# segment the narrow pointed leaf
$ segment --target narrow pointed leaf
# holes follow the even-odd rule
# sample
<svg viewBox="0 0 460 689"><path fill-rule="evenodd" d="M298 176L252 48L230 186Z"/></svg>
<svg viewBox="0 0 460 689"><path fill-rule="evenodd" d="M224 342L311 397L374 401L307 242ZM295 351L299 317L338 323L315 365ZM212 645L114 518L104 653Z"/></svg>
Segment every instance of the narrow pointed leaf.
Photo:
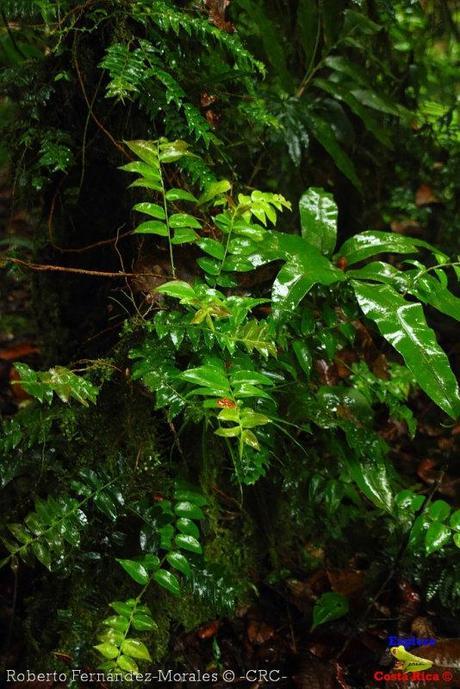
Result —
<svg viewBox="0 0 460 689"><path fill-rule="evenodd" d="M384 253L396 253L405 254L416 253L420 246L431 251L436 251L433 247L425 241L389 232L369 231L358 234L345 241L338 251L337 256L344 257L349 265L362 261L372 256Z"/></svg>

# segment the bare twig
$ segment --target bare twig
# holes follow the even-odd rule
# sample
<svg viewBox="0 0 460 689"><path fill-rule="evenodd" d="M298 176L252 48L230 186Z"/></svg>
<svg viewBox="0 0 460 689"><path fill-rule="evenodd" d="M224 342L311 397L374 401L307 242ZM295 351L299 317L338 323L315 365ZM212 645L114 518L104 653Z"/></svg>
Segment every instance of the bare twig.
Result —
<svg viewBox="0 0 460 689"><path fill-rule="evenodd" d="M149 272L141 272L137 273L129 272L111 272L92 270L74 267L59 266L47 264L41 264L25 261L21 259L10 257L4 257L1 261L0 265L7 263L17 264L34 271L72 273L87 275L91 277L100 277L121 278L145 276L165 278L165 275L161 273Z"/></svg>
<svg viewBox="0 0 460 689"><path fill-rule="evenodd" d="M93 111L92 105L88 97L82 76L76 53L76 41L74 41L73 54L73 59L75 68L84 99L87 105L90 116L98 127L117 149L122 153L124 157L130 160L132 159L124 147L118 142L115 139L97 117Z"/></svg>

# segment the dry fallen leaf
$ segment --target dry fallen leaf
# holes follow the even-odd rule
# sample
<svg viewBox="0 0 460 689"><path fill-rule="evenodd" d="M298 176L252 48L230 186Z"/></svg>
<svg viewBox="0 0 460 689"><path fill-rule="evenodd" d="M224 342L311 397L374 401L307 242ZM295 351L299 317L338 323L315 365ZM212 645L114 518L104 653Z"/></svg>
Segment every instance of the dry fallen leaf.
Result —
<svg viewBox="0 0 460 689"><path fill-rule="evenodd" d="M254 620L249 623L247 631L247 635L250 642L254 644L260 645L273 638L275 632L274 631L273 627L264 622Z"/></svg>
<svg viewBox="0 0 460 689"><path fill-rule="evenodd" d="M429 185L425 184L421 184L419 188L417 189L415 198L415 202L418 207L435 203L441 203L440 199L435 195L432 189Z"/></svg>

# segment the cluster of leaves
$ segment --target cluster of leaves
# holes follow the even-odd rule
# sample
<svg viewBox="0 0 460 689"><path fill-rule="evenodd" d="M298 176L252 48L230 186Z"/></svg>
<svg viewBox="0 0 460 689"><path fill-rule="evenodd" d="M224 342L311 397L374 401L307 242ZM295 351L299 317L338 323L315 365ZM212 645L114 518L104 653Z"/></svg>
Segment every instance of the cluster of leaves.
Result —
<svg viewBox="0 0 460 689"><path fill-rule="evenodd" d="M74 399L87 407L89 402L95 404L99 389L89 381L81 376L77 375L65 367L57 366L45 372L37 372L33 370L25 364L18 363L15 368L19 375L19 379L17 382L29 395L35 398L40 402L50 405L55 394L63 403L68 403L70 399Z"/></svg>
<svg viewBox="0 0 460 689"><path fill-rule="evenodd" d="M35 510L27 515L23 524L9 523L7 527L14 540L9 536L2 537L2 542L10 554L0 562L2 566L18 559L30 564L34 556L50 570L58 569L63 565L66 555L65 544L77 549L80 545L81 533L88 523L88 517L83 508L90 502L107 517L112 520L116 519L120 507L123 503L123 498L118 490L113 487L114 481L101 476L92 470L82 470L72 486L77 497L70 495L49 496L45 499L36 499Z"/></svg>
<svg viewBox="0 0 460 689"><path fill-rule="evenodd" d="M448 290L445 268L452 266L447 256L425 242L388 233L368 231L348 239L334 254L337 228L337 209L331 196L320 189L309 189L300 200L301 235L289 235L268 228L268 222L277 223L277 212L288 206L282 196L255 191L249 196L239 195L236 202L230 196L214 195L214 190L228 189L227 182L215 183L202 196L201 211L216 205L222 211L203 223L212 227L213 237L198 235L201 225L192 214L174 213L189 228L184 241L196 245L208 255L196 260L206 279L193 285L177 279L159 286L158 292L178 300L184 310L161 312L153 318L153 331L160 340L169 340L180 356L186 346L196 352L187 369L181 372L169 348L158 349L148 336L143 346L131 352L136 361L132 374L157 393L157 408L167 407L171 419L192 404L196 421L196 397L202 397L201 415L215 427L215 434L238 444L234 460L239 480L252 483L262 472L273 438L270 427L277 424L281 397L298 377L298 368L308 378L312 364L305 325L302 333L302 301L314 287L337 288L353 297L352 307L374 322L380 333L404 359L407 368L423 390L446 412L456 419L460 408L458 387L447 358L426 321L422 304L412 296L458 319L460 299ZM141 161L128 164L127 169L145 174L137 184L167 196L159 182L162 149L167 163L189 154L184 144L130 142L130 148L141 155ZM251 312L265 301L216 290L216 285L231 290L238 286L238 274L281 260L283 264L271 286L271 311L266 318L258 318ZM143 222L140 231L168 237L172 276L174 271L171 233L167 214L158 204L140 203L134 208L153 214L165 213L160 220ZM416 259L408 262L410 270L401 270L382 260L362 263L384 253L415 254L422 248L433 254L436 264L429 268ZM340 403L341 391L328 390L326 408ZM330 338L323 342L332 359L340 343ZM278 395L273 389L280 385L285 389ZM296 365L288 352L291 342ZM353 340L354 330L344 333Z"/></svg>
<svg viewBox="0 0 460 689"><path fill-rule="evenodd" d="M105 660L100 667L107 672L138 672L137 660L151 661L149 650L142 641L129 636L132 630L142 632L155 630L157 626L147 605L140 602L151 582L154 582L175 596L181 596L181 583L179 577L164 566L166 564L186 579L192 578L192 565L184 552L190 557L201 555L200 530L196 522L206 518L201 508L208 503L202 494L188 487L177 485L173 501L163 500L143 514L146 525L141 535L145 553L135 559L117 559L120 565L136 583L144 586L137 598L124 601L115 601L110 604L116 614L110 616L102 622L106 628L99 636L99 643L95 647ZM151 527L158 522L158 527Z"/></svg>
<svg viewBox="0 0 460 689"><path fill-rule="evenodd" d="M453 543L460 548L460 510L453 510L445 500L436 500L430 504L421 512L425 502L423 496L417 494L410 490L404 490L396 496L395 503L402 516L407 522L411 522L409 545L410 550L415 552L424 548L427 555L437 552L449 543Z"/></svg>
<svg viewBox="0 0 460 689"><path fill-rule="evenodd" d="M458 53L437 21L436 3L297 0L293 3L232 0L228 18L210 4L167 0L81 4L78 0L3 0L0 34L0 156L14 161L15 188L42 190L49 235L38 232L34 248L52 245L55 214L62 211L62 244L87 236L93 250L113 236L114 218L107 211L114 201L125 223L131 198L118 198L120 151L133 159L121 169L136 175L130 194L136 196L135 213L141 215L129 244L139 252L150 247L169 258L169 268L156 284L154 316L126 325L124 347L130 350L128 368L135 396L152 398L174 439L169 465L160 455L156 487L165 492L151 505L149 484L140 486L131 465L123 464L124 496L118 490L113 457L99 456L97 472L66 460L55 460L54 474L74 491L40 498L22 523L5 524L6 564L33 563L33 556L50 569L93 576L87 559L69 564L68 549L81 550L81 538L101 514L111 524L103 545L127 575L126 587L143 586L139 596L113 601L96 646L106 671L130 672L153 655L147 644L157 623L143 595L210 599L209 609L230 612L239 592L224 570L202 557L203 543L197 522L204 518L205 499L197 490L167 487L177 478L183 433L190 434L186 462L202 483L237 484L277 487L276 510L284 500L294 560L301 560L312 523L324 543L342 538L349 523L387 527L394 537L408 536L410 554L430 555L458 542L458 517L442 500L431 503L404 487L389 458L389 447L377 430L382 406L414 436L418 425L408 397L419 386L451 419L459 417L460 395L448 360L425 316L435 313L460 321L460 303L454 284L459 275L459 264L423 239L429 230L417 228L416 239L400 233L369 230L350 236L349 227L363 227L362 215L381 228L380 208L389 224L399 213L425 225L437 215L430 204L420 210L414 199L415 169L428 179L441 169L434 203L446 205L440 236L454 215L458 125L451 64ZM0 445L6 456L0 480L22 496L25 467L33 467L29 499L37 494L33 482L53 426L77 421L62 415L62 403L72 400L108 415L102 389L63 366L37 372L18 363L19 386L35 400L6 422ZM329 591L314 605L312 628L346 615L350 605L342 595ZM363 333L399 360L376 375L360 346ZM139 557L131 557L128 529L114 523L119 514L142 522ZM455 566L444 580L445 600L456 597ZM343 203L345 236L338 242L338 209L333 196ZM131 410L120 434L140 422ZM142 457L144 438L125 454ZM215 535L221 526L215 513L208 519ZM184 255L194 277L182 274ZM202 458L198 448L196 429L201 430ZM7 240L20 250L22 237ZM380 184L365 184L370 173ZM249 501L255 494L240 488ZM114 170L110 180L100 170ZM382 537L381 550L391 549Z"/></svg>

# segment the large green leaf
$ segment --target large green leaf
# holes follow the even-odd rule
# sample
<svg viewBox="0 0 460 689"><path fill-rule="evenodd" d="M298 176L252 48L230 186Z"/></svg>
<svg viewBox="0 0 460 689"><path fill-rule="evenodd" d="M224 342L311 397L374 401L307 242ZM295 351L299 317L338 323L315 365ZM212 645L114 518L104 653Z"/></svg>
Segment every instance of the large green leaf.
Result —
<svg viewBox="0 0 460 689"><path fill-rule="evenodd" d="M300 199L299 205L302 237L310 244L316 247L322 253L326 255L332 254L336 243L338 210L332 194L328 193L322 189L312 187L305 192Z"/></svg>
<svg viewBox="0 0 460 689"><path fill-rule="evenodd" d="M286 262L273 284L272 291L273 313L274 318L279 321L293 313L300 301L315 284L330 285L346 279L344 272L335 267L328 258L320 253L319 249L306 241L302 236L272 231L266 234L263 242L253 242L248 253L244 257L243 266L238 263L239 256L231 257L236 259L232 269L249 270L279 259Z"/></svg>
<svg viewBox="0 0 460 689"><path fill-rule="evenodd" d="M419 299L447 315L455 319L460 321L460 298L456 296L434 276L427 273L417 278L417 271L411 271L406 274L411 284L409 290L413 294Z"/></svg>
<svg viewBox="0 0 460 689"><path fill-rule="evenodd" d="M429 273L421 274L416 270L402 272L390 264L382 261L374 261L360 268L347 271L348 275L358 279L375 281L388 284L396 288L401 292L411 294L424 303L455 319L460 321L460 298L455 295L435 277Z"/></svg>
<svg viewBox="0 0 460 689"><path fill-rule="evenodd" d="M202 366L184 371L179 377L181 379L191 383L209 388L209 394L214 394L220 396L224 396L229 391L230 387L227 377L225 375L224 369L213 365L206 364Z"/></svg>
<svg viewBox="0 0 460 689"><path fill-rule="evenodd" d="M440 254L441 253L425 241L389 232L370 231L371 230L356 235L345 241L336 254L347 259L347 264L351 265L364 260L372 256L384 253L399 253L403 254L416 253L419 247L423 247Z"/></svg>
<svg viewBox="0 0 460 689"><path fill-rule="evenodd" d="M158 292L169 296L174 297L179 299L190 300L196 299L197 296L193 287L188 283L184 281L178 280L174 280L160 285L157 289Z"/></svg>
<svg viewBox="0 0 460 689"><path fill-rule="evenodd" d="M378 457L359 458L351 455L347 457L346 464L352 479L358 487L370 501L380 509L390 512L392 511L393 498L386 463L382 458Z"/></svg>
<svg viewBox="0 0 460 689"><path fill-rule="evenodd" d="M156 169L159 167L158 160L158 146L155 142L143 140L134 140L130 141L126 141L127 146L135 153L135 155L149 165Z"/></svg>
<svg viewBox="0 0 460 689"><path fill-rule="evenodd" d="M272 293L273 315L274 319L280 321L292 314L302 299L315 284L330 285L345 279L344 273L336 268L327 258L320 253L318 249L310 245L301 238L293 236L286 235L288 241L280 240L280 246L284 247L284 256L289 256L288 262L282 267L275 280L272 287Z"/></svg>
<svg viewBox="0 0 460 689"><path fill-rule="evenodd" d="M193 574L189 563L186 557L181 553L177 551L170 551L166 556L168 563L187 577L189 577Z"/></svg>
<svg viewBox="0 0 460 689"><path fill-rule="evenodd" d="M198 540L192 536L184 534L178 534L175 538L175 542L178 547L189 551L198 554L202 554L202 548Z"/></svg>
<svg viewBox="0 0 460 689"><path fill-rule="evenodd" d="M382 335L403 357L407 366L421 387L437 405L452 417L456 419L460 412L460 398L458 386L446 355L437 342L435 334L426 321L422 306L418 303L409 303L389 285L378 286L352 281L357 300L365 315L376 323Z"/></svg>
<svg viewBox="0 0 460 689"><path fill-rule="evenodd" d="M189 501L184 501L177 502L174 509L177 516L190 519L200 520L206 518L203 512L199 506Z"/></svg>
<svg viewBox="0 0 460 689"><path fill-rule="evenodd" d="M425 546L426 554L429 555L443 547L447 543L448 543L451 537L451 531L447 526L439 522L435 521L429 527L425 535Z"/></svg>

